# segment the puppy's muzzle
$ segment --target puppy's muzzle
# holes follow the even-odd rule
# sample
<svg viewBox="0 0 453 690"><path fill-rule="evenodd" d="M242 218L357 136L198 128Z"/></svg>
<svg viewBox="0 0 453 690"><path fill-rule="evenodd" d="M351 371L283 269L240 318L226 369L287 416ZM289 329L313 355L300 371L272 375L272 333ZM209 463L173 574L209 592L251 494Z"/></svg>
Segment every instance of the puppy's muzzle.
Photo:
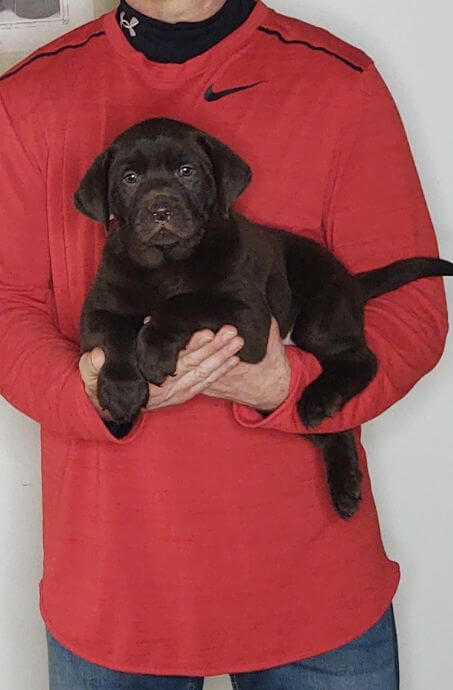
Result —
<svg viewBox="0 0 453 690"><path fill-rule="evenodd" d="M162 246L169 246L177 243L190 235L192 224L190 214L182 199L175 195L153 193L143 199L136 217L135 226L141 241L147 244Z"/></svg>

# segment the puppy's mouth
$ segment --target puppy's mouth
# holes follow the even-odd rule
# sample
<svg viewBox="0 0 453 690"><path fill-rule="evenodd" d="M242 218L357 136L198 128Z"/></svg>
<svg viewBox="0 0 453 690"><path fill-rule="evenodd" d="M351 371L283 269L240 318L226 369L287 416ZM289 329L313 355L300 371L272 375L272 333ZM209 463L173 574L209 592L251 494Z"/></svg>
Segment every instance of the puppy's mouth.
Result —
<svg viewBox="0 0 453 690"><path fill-rule="evenodd" d="M191 228L187 222L183 225L180 218L179 222L174 222L168 221L164 223L155 223L151 221L144 223L138 223L135 227L139 243L145 248L149 246L169 247L177 244L183 242L191 236Z"/></svg>
<svg viewBox="0 0 453 690"><path fill-rule="evenodd" d="M193 219L189 210L180 204L170 203L164 198L158 199L152 205L139 209L134 224L135 235L139 243L143 248L150 247L171 247L189 240L195 231Z"/></svg>
<svg viewBox="0 0 453 690"><path fill-rule="evenodd" d="M173 246L179 243L181 238L176 235L173 230L164 227L162 227L157 229L150 237L150 244L157 246L164 247L168 247Z"/></svg>

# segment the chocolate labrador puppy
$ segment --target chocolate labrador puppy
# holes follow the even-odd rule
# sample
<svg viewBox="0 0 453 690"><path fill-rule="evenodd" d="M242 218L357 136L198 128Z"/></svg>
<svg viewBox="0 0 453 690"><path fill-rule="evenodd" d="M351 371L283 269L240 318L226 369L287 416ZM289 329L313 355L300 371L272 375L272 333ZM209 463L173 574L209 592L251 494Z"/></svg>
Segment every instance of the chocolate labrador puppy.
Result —
<svg viewBox="0 0 453 690"><path fill-rule="evenodd" d="M258 363L265 355L272 313L278 322L282 338L290 332L295 345L316 355L323 368L320 376L305 389L297 408L304 425L313 428L342 408L345 403L366 387L376 373L377 363L364 338L364 305L368 300L423 276L453 275L453 264L439 259L423 258L403 260L382 268L352 276L333 254L316 242L285 231L253 224L230 208L252 178L249 166L227 146L197 129L172 119L153 119L139 123L117 137L88 170L75 195L75 205L83 213L107 227L112 213L117 223L109 232L96 278L86 298L81 319L81 352L100 346L107 357L98 379L98 396L101 405L120 423L134 420L148 400L148 381L160 385L176 368L177 357L195 331L206 328L216 332L223 324L234 324L245 343L238 356L245 362ZM359 506L361 478L352 430L340 433L306 436L321 450L326 464L331 497L340 516L350 518ZM153 319L144 326L144 316L151 314Z"/></svg>

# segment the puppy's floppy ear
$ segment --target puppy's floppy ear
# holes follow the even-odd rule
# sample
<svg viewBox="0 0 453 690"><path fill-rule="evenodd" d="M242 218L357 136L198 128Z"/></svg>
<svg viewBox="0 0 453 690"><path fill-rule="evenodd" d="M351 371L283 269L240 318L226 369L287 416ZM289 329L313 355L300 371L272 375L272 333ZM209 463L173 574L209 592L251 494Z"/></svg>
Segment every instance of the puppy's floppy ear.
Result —
<svg viewBox="0 0 453 690"><path fill-rule="evenodd" d="M83 178L74 196L74 202L77 209L90 218L99 222L107 226L110 216L108 198L108 172L110 160L110 150L108 149L97 157Z"/></svg>
<svg viewBox="0 0 453 690"><path fill-rule="evenodd" d="M218 140L203 133L202 140L202 145L210 157L214 172L217 188L217 199L220 210L224 217L228 217L230 208L233 203L241 194L250 182L252 175L251 169L245 161L230 148Z"/></svg>

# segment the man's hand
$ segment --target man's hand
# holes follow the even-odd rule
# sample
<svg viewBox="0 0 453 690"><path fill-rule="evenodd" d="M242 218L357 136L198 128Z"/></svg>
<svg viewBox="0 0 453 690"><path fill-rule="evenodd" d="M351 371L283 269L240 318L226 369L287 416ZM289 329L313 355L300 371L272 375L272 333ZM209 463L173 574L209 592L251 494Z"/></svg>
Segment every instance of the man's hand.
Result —
<svg viewBox="0 0 453 690"><path fill-rule="evenodd" d="M244 344L242 338L238 337L236 327L225 325L215 335L209 330L198 331L194 333L186 348L179 353L176 372L173 376L169 376L160 386L149 384L150 395L146 410L152 410L182 403L205 391L219 379L229 374L238 366L240 361L236 354Z"/></svg>
<svg viewBox="0 0 453 690"><path fill-rule="evenodd" d="M237 331L233 326L227 325L222 327L215 336L210 330L204 330L194 333L186 348L180 352L175 375L168 377L160 387L149 383L149 398L146 411L183 403L200 393L237 402L265 411L271 411L280 405L288 396L291 373L284 346L281 340L277 323L272 319L266 355L259 364L247 364L240 361L237 355L243 345L243 339L237 336ZM97 378L105 360L104 354L101 348L95 348L80 357L79 369L88 397L103 419L112 420L106 409L102 411L97 398Z"/></svg>
<svg viewBox="0 0 453 690"><path fill-rule="evenodd" d="M281 339L277 322L273 317L271 324L266 354L263 360L257 364L248 364L242 362L217 379L202 391L205 395L222 398L243 404L264 411L272 411L285 401L289 392L291 372L285 349Z"/></svg>
<svg viewBox="0 0 453 690"><path fill-rule="evenodd" d="M239 358L235 355L243 345L243 340L237 336L237 330L232 326L223 326L215 336L212 332L205 330L194 333L186 349L181 351L179 355L175 374L167 378L161 386L149 385L149 400L145 410L152 410L182 403L192 398L212 384L219 378L232 371L239 363ZM92 350L83 354L79 361L79 369L88 397L100 415L105 420L112 420L111 416L106 410L102 410L97 397L97 379L105 360L102 348L97 347Z"/></svg>

